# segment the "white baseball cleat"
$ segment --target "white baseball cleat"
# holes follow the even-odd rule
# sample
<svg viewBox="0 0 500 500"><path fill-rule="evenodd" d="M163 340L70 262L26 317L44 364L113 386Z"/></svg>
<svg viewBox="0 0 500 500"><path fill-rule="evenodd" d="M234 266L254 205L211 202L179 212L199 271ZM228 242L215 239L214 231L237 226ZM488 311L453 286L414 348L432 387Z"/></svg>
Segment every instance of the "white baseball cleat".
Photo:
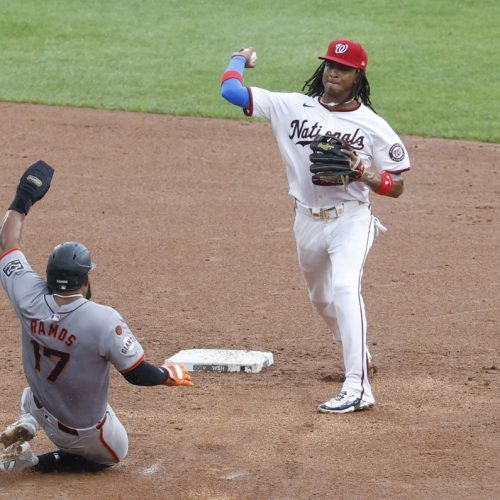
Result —
<svg viewBox="0 0 500 500"><path fill-rule="evenodd" d="M5 472L20 471L34 466L38 464L39 459L32 451L29 443L20 441L11 445L3 450L0 454L0 473Z"/></svg>
<svg viewBox="0 0 500 500"><path fill-rule="evenodd" d="M35 435L38 429L38 424L35 418L30 414L24 414L15 422L6 427L4 431L0 435L0 442L6 447L10 446L10 445L19 441L30 441Z"/></svg>
<svg viewBox="0 0 500 500"><path fill-rule="evenodd" d="M357 395L343 391L328 401L318 406L318 410L323 413L345 413L369 409L373 407L375 404L361 399Z"/></svg>

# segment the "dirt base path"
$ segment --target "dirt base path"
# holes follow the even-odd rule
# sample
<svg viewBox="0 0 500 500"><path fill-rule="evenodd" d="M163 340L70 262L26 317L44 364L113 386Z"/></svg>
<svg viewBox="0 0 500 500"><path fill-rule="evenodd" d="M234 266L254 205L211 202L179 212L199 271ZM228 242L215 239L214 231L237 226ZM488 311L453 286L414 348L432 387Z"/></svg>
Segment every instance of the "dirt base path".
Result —
<svg viewBox="0 0 500 500"><path fill-rule="evenodd" d="M43 275L48 253L57 242L75 239L87 244L98 266L93 277L94 300L111 305L121 312L146 349L149 360L158 363L179 350L193 348L231 348L273 351L276 365L258 374L194 374L195 388L139 388L131 386L117 373L112 376L111 403L129 431L130 447L128 459L112 470L94 475L36 476L30 473L0 476L0 498L296 499L357 498L493 498L499 494L500 434L500 268L498 261L500 242L500 145L405 137L414 168L407 176L405 195L397 200L372 196L375 213L390 230L374 244L364 274L364 292L370 328L369 343L380 372L372 382L378 406L372 411L340 416L318 414L315 407L338 391L343 370L340 353L310 305L298 266L292 232L293 210L281 161L269 124L40 106L1 104L0 212L8 207L21 171L39 158L56 166L51 192L28 216L22 245L34 268ZM18 417L20 395L25 383L20 360L19 326L3 292L0 297L0 427ZM52 449L47 439L39 434L32 445L39 454Z"/></svg>

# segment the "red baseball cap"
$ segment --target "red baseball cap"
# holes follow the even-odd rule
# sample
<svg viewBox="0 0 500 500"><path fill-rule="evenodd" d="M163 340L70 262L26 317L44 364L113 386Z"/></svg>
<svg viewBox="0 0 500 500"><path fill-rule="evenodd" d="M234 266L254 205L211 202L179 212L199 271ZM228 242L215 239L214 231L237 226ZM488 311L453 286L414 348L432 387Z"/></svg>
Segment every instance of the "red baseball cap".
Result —
<svg viewBox="0 0 500 500"><path fill-rule="evenodd" d="M354 41L345 39L335 39L330 42L325 56L320 56L319 59L334 61L342 64L351 67L363 70L366 70L368 60L368 56L362 45Z"/></svg>

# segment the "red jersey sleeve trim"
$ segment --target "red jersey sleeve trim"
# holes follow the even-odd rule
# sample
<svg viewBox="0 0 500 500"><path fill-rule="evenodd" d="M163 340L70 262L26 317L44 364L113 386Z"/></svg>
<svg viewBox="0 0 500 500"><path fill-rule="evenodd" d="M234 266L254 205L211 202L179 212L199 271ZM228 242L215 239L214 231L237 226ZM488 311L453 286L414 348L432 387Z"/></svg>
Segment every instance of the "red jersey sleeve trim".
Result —
<svg viewBox="0 0 500 500"><path fill-rule="evenodd" d="M249 96L249 101L246 107L246 108L243 109L243 111L245 115L251 117L253 114L253 96L252 92L251 87L247 87L248 92Z"/></svg>
<svg viewBox="0 0 500 500"><path fill-rule="evenodd" d="M6 256L11 253L15 251L19 251L20 249L18 246L7 251L0 255L0 260L1 260Z"/></svg>
<svg viewBox="0 0 500 500"><path fill-rule="evenodd" d="M120 371L121 374L127 373L133 370L144 361L145 357L145 354L143 354L139 360L130 367L126 369Z"/></svg>

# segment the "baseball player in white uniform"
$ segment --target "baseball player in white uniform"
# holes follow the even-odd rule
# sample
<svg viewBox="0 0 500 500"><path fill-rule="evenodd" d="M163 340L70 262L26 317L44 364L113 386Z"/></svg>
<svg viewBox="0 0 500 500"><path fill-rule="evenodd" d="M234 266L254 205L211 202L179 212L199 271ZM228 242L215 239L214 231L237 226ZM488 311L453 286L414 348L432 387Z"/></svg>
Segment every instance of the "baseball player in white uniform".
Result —
<svg viewBox="0 0 500 500"><path fill-rule="evenodd" d="M319 411L326 413L343 413L372 408L375 402L368 376L367 322L361 291L362 272L377 231L385 229L370 211L369 195L372 191L383 196L399 197L402 193L404 184L402 173L410 169L408 154L401 140L384 119L375 113L370 103L370 89L366 74L368 58L364 48L353 40L337 39L330 42L320 65L302 89L305 93L272 92L258 87L244 87L243 69L255 67L257 60L254 48L245 48L234 53L221 79L221 93L226 100L241 107L247 116L259 116L270 120L287 173L290 195L295 199L296 213L294 227L299 263L305 279L311 302L331 331L334 339L342 343L345 369L345 380L339 393L319 406ZM357 180L345 185L319 186L312 183L310 168L311 141L320 134L340 139L346 146L352 169L357 169Z"/></svg>
<svg viewBox="0 0 500 500"><path fill-rule="evenodd" d="M98 471L118 463L126 456L128 449L127 432L108 402L108 390L111 364L131 383L137 385L192 385L189 373L183 366L165 362L160 368L144 361L144 350L120 314L112 308L91 301L91 288L88 274L94 267L88 249L79 242L67 242L56 246L49 256L47 267L47 282L34 272L19 246L24 220L32 204L41 199L49 188L54 169L40 160L28 168L21 178L14 200L6 214L0 232L0 280L20 320L22 332L22 355L24 371L29 385L23 392L20 419L9 426L0 435L0 442L6 447L0 454L0 473L30 468L39 472L87 472ZM29 442L35 435L39 428L43 429L58 450L38 456L32 452Z"/></svg>

